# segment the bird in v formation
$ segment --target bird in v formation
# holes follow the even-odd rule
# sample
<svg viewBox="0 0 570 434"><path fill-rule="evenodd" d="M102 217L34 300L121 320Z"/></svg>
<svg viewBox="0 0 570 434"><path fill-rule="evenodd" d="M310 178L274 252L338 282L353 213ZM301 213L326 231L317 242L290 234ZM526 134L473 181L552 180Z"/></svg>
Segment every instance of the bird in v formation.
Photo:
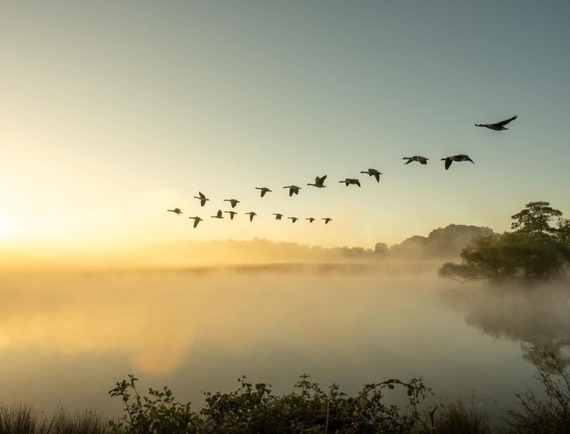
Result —
<svg viewBox="0 0 570 434"><path fill-rule="evenodd" d="M512 121L518 118L518 117L519 116L515 115L510 118L499 122L493 123L479 124L475 124L475 126L479 127L483 127L496 131L502 131L507 130L509 129L504 126L510 123Z"/></svg>
<svg viewBox="0 0 570 434"><path fill-rule="evenodd" d="M484 127L494 131L502 131L507 130L506 125L519 117L515 115L510 118L494 123L474 124L478 127ZM474 164L474 162L467 154L457 154L440 159L446 163L443 164L447 171L453 162L463 162L468 161ZM429 159L425 156L415 155L410 157L403 157L406 165L416 161L422 165L426 165ZM319 188L325 188L324 182L327 178L327 174L322 176L316 176L314 183L307 183L307 185ZM380 179L381 172L374 168L370 168L359 172L374 177L378 183ZM288 190L289 196L298 195L301 188L293 184L282 187ZM346 186L353 185L361 186L360 180L356 178L345 178L344 180L340 180L339 183L344 183ZM193 197L199 200L202 207L210 200L200 191L198 196ZM260 197L264 197L269 192L273 191L267 187L254 187L260 191ZM240 201L236 199L224 199L224 201L230 202L232 208L235 208ZM196 227L203 218L197 217L189 217L189 219L194 219L194 227ZM210 217L218 219L223 219L222 211L218 210L217 214ZM183 213L180 208L166 210L179 215ZM281 220L284 215L280 213L274 213L275 220ZM233 211L223 211L229 214L232 221L237 212ZM254 212L248 212L250 222L257 214ZM327 225L332 219L327 217L322 219ZM296 217L287 217L294 223L299 219ZM315 221L314 217L304 219L311 223Z"/></svg>

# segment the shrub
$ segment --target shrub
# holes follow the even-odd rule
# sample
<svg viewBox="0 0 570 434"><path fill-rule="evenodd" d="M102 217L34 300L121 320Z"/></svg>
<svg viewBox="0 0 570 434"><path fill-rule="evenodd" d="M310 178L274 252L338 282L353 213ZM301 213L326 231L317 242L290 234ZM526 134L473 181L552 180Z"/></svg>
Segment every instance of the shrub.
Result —
<svg viewBox="0 0 570 434"><path fill-rule="evenodd" d="M543 384L547 399L540 399L531 391L515 394L519 404L508 411L510 427L513 433L552 434L568 433L570 429L570 373L567 368L567 362L549 350L533 348L534 363L537 369L536 378Z"/></svg>
<svg viewBox="0 0 570 434"><path fill-rule="evenodd" d="M273 396L270 385L264 383L252 384L243 377L239 380L240 386L237 390L227 393L205 393L205 407L198 412L192 411L190 404L181 404L175 401L169 389L165 387L162 391L149 389L149 396L140 395L136 387L137 378L129 374L129 380L122 380L108 393L121 398L124 404L125 414L119 422L110 422L111 428L117 432L134 433L223 433L227 434L256 433L285 433L289 432L320 433L325 432L360 433L407 433L421 429L423 422L418 406L430 391L419 378L406 383L394 378L378 383L365 385L356 396L350 397L340 391L338 385L332 385L327 393L305 375L301 376L292 393L281 396ZM404 409L385 402L386 394L398 388L405 392L408 405Z"/></svg>

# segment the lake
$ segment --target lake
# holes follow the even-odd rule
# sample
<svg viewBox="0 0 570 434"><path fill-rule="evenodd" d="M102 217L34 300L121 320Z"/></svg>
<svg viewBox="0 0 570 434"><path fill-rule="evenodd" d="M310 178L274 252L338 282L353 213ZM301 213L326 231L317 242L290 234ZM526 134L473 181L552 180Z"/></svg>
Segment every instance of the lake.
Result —
<svg viewBox="0 0 570 434"><path fill-rule="evenodd" d="M480 284L462 284L438 279L435 267L424 265L297 265L285 264L148 271L116 271L81 273L5 274L0 277L0 404L27 402L49 413L61 407L71 411L94 409L109 417L120 415L121 401L106 394L117 382L132 373L140 379L141 388L169 386L180 401L191 401L198 406L203 402L202 391L231 391L238 387L237 379L246 374L249 381L270 383L275 394L289 393L300 374L307 373L324 388L336 382L344 392L354 393L364 385L395 377L406 381L419 376L443 401L460 398L469 401L474 393L475 401L496 415L513 402L513 391L541 390L533 375L536 368L527 360L530 345L549 345L566 356L570 338L570 293L567 281L544 288L490 288Z"/></svg>

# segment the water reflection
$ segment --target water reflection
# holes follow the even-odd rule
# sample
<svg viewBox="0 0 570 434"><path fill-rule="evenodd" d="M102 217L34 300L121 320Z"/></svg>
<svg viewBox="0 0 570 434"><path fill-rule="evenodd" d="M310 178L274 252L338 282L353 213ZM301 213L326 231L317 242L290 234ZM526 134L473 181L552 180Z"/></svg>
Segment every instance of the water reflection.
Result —
<svg viewBox="0 0 570 434"><path fill-rule="evenodd" d="M178 272L110 273L0 277L0 402L22 402L81 409L93 407L117 414L121 404L113 402L105 392L130 372L141 378L141 387L169 385L179 399L201 403L203 391L232 390L243 373L254 382L271 382L276 393L288 393L300 374L307 373L324 387L337 382L348 394L360 389L362 385L390 378L408 379L422 376L441 398L455 399L476 390L479 396L507 401L530 378L532 371L518 356L518 344L510 342L491 343L464 323L462 314L441 303L440 292L452 284L436 278L436 268L355 266L330 264L325 266L291 265L182 270Z"/></svg>
<svg viewBox="0 0 570 434"><path fill-rule="evenodd" d="M531 347L548 348L570 365L570 285L568 280L529 287L513 286L493 286L485 287L468 285L445 293L445 299L464 313L467 324L490 336L509 339L520 343L523 357L533 363L537 362L532 354Z"/></svg>
<svg viewBox="0 0 570 434"><path fill-rule="evenodd" d="M369 273L361 267L354 268L325 266L303 272L303 267L239 267L229 270L195 269L174 273L144 273L40 276L3 281L0 311L0 351L30 348L67 355L113 353L127 354L134 370L142 374L166 374L178 368L193 346L206 342L210 346L218 346L236 355L247 352L260 341L275 342L281 339L292 345L307 344L318 345L333 339L337 345L346 345L346 351L357 353L361 334L353 331L375 316L376 304L375 295L362 289L370 289ZM382 323L390 318L389 314L373 322ZM391 304L390 297L384 297L382 304Z"/></svg>

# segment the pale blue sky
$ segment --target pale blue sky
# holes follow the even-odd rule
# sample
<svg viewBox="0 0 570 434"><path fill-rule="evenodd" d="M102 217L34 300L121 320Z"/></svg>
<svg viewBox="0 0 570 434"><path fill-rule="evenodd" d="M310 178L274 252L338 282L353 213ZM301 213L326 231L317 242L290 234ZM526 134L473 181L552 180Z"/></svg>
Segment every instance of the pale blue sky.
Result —
<svg viewBox="0 0 570 434"><path fill-rule="evenodd" d="M0 164L0 220L6 242L43 241L106 243L113 241L248 239L256 237L307 244L373 246L379 240L391 244L451 223L481 225L500 231L509 229L510 217L529 201L546 200L570 218L570 50L570 2L502 1L498 2L416 1L179 1L165 2L137 0L88 2L0 2L0 142L4 151ZM222 199L234 197L242 201L236 211L255 211L260 215L250 224L242 213L233 222L210 219L218 209L230 209ZM333 217L332 224L275 222L273 212L300 217ZM495 132L472 125L503 120L514 114L520 115L505 132ZM469 154L476 164L456 163L446 172L441 157L460 153ZM428 166L403 165L402 157L419 154L430 158ZM371 167L384 173L379 185L358 171ZM319 191L305 184L326 173L328 188ZM282 186L294 183L303 187L298 197L289 198ZM346 177L360 177L362 188L344 186L337 181ZM202 190L212 200L202 209L192 197ZM262 200L254 187L264 185L275 190ZM195 231L187 217L196 214L205 219ZM185 213L178 217L165 210L179 206Z"/></svg>

